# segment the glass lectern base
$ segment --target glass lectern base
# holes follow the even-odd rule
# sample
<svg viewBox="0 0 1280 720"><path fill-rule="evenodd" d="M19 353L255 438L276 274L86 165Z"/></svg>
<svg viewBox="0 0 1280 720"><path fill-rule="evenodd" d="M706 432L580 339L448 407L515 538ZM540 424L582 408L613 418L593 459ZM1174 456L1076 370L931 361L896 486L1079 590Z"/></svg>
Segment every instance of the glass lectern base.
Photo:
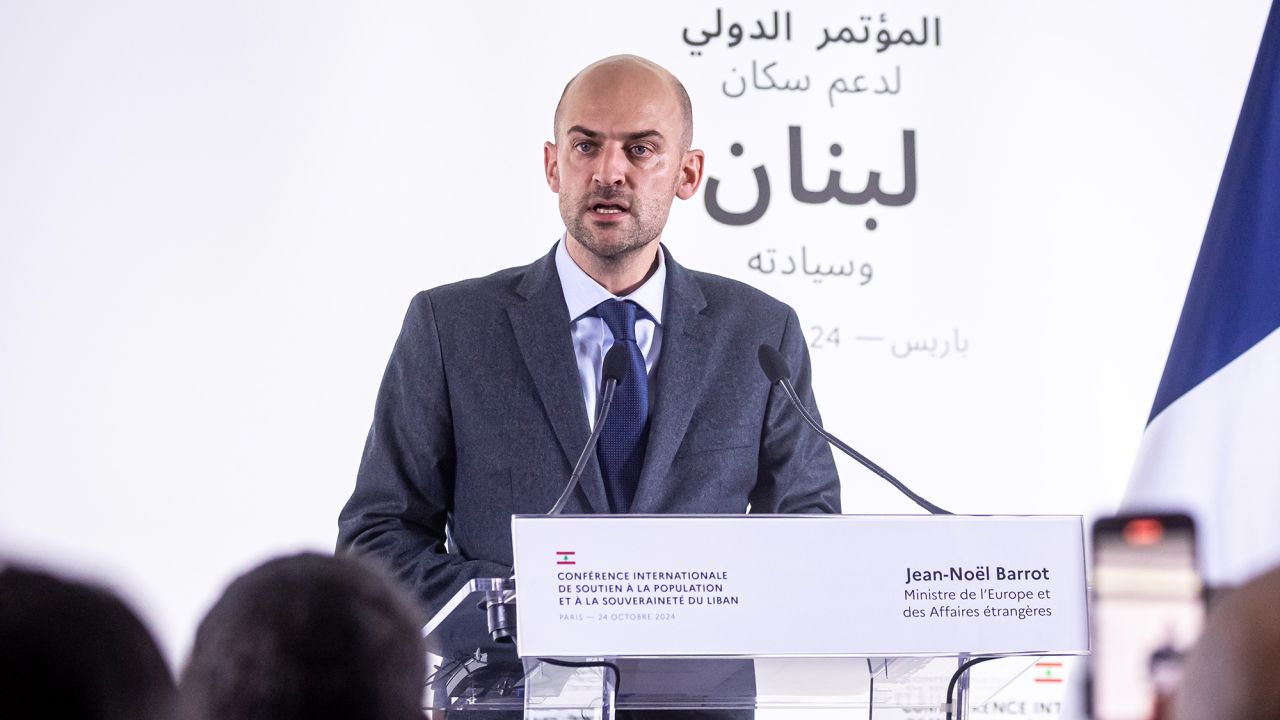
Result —
<svg viewBox="0 0 1280 720"><path fill-rule="evenodd" d="M674 717L673 711L716 710L756 711L755 719L849 717L849 710L861 710L857 717L887 718L908 716L916 720L943 719L947 685L958 666L958 658L757 658L753 660L573 659L581 667L568 667L535 659L520 660L510 651L470 656L466 662L436 660L425 708L473 718L528 718L532 720L607 720L649 710L639 717ZM1028 673L1038 658L1021 656L997 659L972 668L967 705L983 705L1014 680ZM753 717L750 712L702 713L688 717Z"/></svg>
<svg viewBox="0 0 1280 720"><path fill-rule="evenodd" d="M929 720L946 718L947 687L963 658L955 656L876 658L862 657L650 658L519 658L513 645L493 641L485 622L485 605L515 601L514 582L503 579L472 580L424 629L430 671L423 705L434 720L446 714L470 720L529 718L539 720L610 720L634 717L679 720L686 718L818 720L825 717ZM1013 681L1029 673L1042 655L1020 655L994 659L974 667L956 698L956 720L963 720L969 707L982 706Z"/></svg>

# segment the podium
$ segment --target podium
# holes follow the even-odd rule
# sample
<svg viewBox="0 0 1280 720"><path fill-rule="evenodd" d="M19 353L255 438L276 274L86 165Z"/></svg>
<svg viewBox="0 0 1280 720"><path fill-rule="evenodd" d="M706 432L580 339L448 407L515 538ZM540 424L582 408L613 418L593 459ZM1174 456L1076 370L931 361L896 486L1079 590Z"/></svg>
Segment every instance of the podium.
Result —
<svg viewBox="0 0 1280 720"><path fill-rule="evenodd" d="M882 516L826 515L698 516L513 516L514 577L470 580L423 628L429 652L435 656L425 706L462 717L613 718L617 711L729 711L713 717L751 717L750 711L786 710L786 717L820 717L819 711L898 709L918 711L914 716L966 718L969 705L982 702L1045 655L1084 655L1089 647L1082 520L1079 516ZM986 666L982 682L970 686L961 668L994 658L1009 658Z"/></svg>

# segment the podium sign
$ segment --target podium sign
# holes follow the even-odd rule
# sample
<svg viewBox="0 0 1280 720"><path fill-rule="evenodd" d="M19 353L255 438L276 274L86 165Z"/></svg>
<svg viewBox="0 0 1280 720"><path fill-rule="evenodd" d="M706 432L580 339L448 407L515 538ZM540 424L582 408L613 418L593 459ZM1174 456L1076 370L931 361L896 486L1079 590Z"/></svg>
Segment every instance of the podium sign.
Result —
<svg viewBox="0 0 1280 720"><path fill-rule="evenodd" d="M1089 649L1082 521L1079 516L869 516L833 515L713 516L514 516L512 525L519 614L518 652L522 657L927 656L962 654L1086 654Z"/></svg>

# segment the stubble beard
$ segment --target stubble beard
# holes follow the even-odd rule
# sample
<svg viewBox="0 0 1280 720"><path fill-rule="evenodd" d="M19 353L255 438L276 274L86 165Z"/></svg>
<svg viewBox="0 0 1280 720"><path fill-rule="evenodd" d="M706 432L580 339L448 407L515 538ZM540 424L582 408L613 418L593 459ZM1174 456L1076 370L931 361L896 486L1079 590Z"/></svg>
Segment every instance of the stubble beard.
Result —
<svg viewBox="0 0 1280 720"><path fill-rule="evenodd" d="M610 227L602 227L586 217L592 205L618 198L618 193L598 193L583 197L569 197L564 193L560 194L560 210L568 232L573 238L604 265L619 265L624 263L635 253L648 246L661 232L661 224L653 216L653 210L643 204L634 196L627 198L628 210L626 215Z"/></svg>

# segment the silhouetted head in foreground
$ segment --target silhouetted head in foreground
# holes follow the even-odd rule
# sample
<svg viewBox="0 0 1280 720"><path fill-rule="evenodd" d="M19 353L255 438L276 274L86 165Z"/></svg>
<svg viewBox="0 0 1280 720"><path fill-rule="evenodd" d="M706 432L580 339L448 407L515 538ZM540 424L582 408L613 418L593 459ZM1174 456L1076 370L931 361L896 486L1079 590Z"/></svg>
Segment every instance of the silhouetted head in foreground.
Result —
<svg viewBox="0 0 1280 720"><path fill-rule="evenodd" d="M1172 717L1176 720L1246 720L1280 717L1280 567L1247 582L1213 605L1200 639L1190 654L1181 677L1181 685L1174 697Z"/></svg>
<svg viewBox="0 0 1280 720"><path fill-rule="evenodd" d="M420 720L425 661L417 610L392 582L356 558L303 554L269 561L235 580L201 622L189 660L180 680L185 716L193 720L323 720L327 719Z"/></svg>
<svg viewBox="0 0 1280 720"><path fill-rule="evenodd" d="M73 720L157 720L170 717L175 701L174 680L156 643L144 624L116 595L104 589L77 582L66 581L32 569L11 566L0 568L0 718L55 718Z"/></svg>

